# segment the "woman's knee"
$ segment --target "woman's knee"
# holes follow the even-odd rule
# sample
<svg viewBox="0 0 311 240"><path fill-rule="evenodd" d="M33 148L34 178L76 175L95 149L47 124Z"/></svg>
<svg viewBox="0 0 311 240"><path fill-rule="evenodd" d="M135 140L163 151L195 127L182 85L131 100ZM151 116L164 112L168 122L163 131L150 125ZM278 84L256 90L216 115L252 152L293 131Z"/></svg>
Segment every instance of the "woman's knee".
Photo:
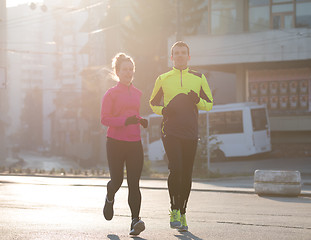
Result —
<svg viewBox="0 0 311 240"><path fill-rule="evenodd" d="M117 191L121 186L123 182L123 179L114 180L116 179L112 180L108 183L108 189L111 188L115 190L113 191Z"/></svg>

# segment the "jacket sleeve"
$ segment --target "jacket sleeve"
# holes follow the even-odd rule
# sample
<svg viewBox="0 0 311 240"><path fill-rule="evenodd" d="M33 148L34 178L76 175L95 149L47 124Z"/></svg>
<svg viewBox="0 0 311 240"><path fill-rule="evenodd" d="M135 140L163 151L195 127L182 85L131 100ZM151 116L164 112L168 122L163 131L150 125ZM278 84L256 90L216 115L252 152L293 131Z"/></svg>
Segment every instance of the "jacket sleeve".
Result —
<svg viewBox="0 0 311 240"><path fill-rule="evenodd" d="M116 117L112 116L113 100L111 95L109 91L107 91L103 98L102 102L101 111L101 123L106 126L110 126L117 127L125 126L125 123L126 117Z"/></svg>
<svg viewBox="0 0 311 240"><path fill-rule="evenodd" d="M151 95L149 103L151 108L155 114L162 115L162 113L163 105L161 105L161 101L164 95L163 92L162 85L162 81L160 76L159 76L156 81L155 84L153 91Z"/></svg>
<svg viewBox="0 0 311 240"><path fill-rule="evenodd" d="M213 103L213 98L207 81L204 75L202 75L202 80L200 94L199 93L200 100L198 104L197 105L198 109L201 110L209 111L212 109Z"/></svg>

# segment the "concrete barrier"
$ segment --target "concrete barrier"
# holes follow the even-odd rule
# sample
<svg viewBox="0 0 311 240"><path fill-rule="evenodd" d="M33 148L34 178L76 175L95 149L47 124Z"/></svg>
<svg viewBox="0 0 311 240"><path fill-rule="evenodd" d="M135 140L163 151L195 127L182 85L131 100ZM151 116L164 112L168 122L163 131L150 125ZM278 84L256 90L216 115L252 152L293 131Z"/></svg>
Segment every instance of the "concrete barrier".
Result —
<svg viewBox="0 0 311 240"><path fill-rule="evenodd" d="M256 170L254 174L254 186L255 192L259 195L271 195L292 196L298 196L301 191L301 176L299 171L288 171L266 170Z"/></svg>

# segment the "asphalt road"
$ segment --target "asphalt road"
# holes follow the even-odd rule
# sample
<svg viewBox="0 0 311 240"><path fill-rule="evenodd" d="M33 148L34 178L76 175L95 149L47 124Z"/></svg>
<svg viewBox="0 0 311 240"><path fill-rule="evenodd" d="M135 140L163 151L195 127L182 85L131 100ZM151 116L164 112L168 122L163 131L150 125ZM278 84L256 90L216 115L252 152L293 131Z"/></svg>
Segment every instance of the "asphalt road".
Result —
<svg viewBox="0 0 311 240"><path fill-rule="evenodd" d="M186 240L215 239L219 240L226 239L253 239L311 240L311 198L307 196L301 196L293 198L279 197L262 197L246 191L209 191L202 189L198 191L192 191L189 200L187 218L190 232L180 233L169 228L169 200L167 190L160 186L165 186L165 181L155 181L141 180L143 198L141 212L141 216L146 224L146 230L138 237L129 237L130 213L127 203L127 187L122 187L116 195L115 210L115 215L112 221L106 221L102 215L102 209L106 192L104 185L107 183L108 179L76 178L25 177L0 175L0 238L4 240L9 239L109 239L113 240L132 239L177 239Z"/></svg>

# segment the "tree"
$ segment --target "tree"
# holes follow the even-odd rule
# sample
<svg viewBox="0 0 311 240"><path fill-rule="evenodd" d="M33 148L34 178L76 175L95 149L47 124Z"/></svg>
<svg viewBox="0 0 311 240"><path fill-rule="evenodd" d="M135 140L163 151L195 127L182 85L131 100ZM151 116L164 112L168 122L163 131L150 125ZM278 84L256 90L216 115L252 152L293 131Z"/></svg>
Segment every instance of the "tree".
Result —
<svg viewBox="0 0 311 240"><path fill-rule="evenodd" d="M131 7L132 11L128 21L122 25L122 30L125 49L134 58L136 65L135 84L143 91L142 106L142 113L147 114L151 112L148 103L149 98L154 85L154 81L158 75L168 70L168 45L167 47L168 38L176 33L178 29L178 21L180 24L180 30L183 35L191 35L196 34L204 13L207 9L204 0L159 0L155 1L151 0L136 0L131 2Z"/></svg>
<svg viewBox="0 0 311 240"><path fill-rule="evenodd" d="M203 0L175 0L177 9L175 12L176 29L178 29L178 19L179 21L179 29L181 37L184 36L189 36L198 34L198 29L202 21L204 13L207 12L208 8L207 1Z"/></svg>
<svg viewBox="0 0 311 240"><path fill-rule="evenodd" d="M24 106L22 109L21 119L22 127L22 132L21 143L24 147L29 148L35 149L43 144L43 140L42 135L43 131L42 127L43 127L42 92L38 87L33 89L29 89L26 93L24 101Z"/></svg>

